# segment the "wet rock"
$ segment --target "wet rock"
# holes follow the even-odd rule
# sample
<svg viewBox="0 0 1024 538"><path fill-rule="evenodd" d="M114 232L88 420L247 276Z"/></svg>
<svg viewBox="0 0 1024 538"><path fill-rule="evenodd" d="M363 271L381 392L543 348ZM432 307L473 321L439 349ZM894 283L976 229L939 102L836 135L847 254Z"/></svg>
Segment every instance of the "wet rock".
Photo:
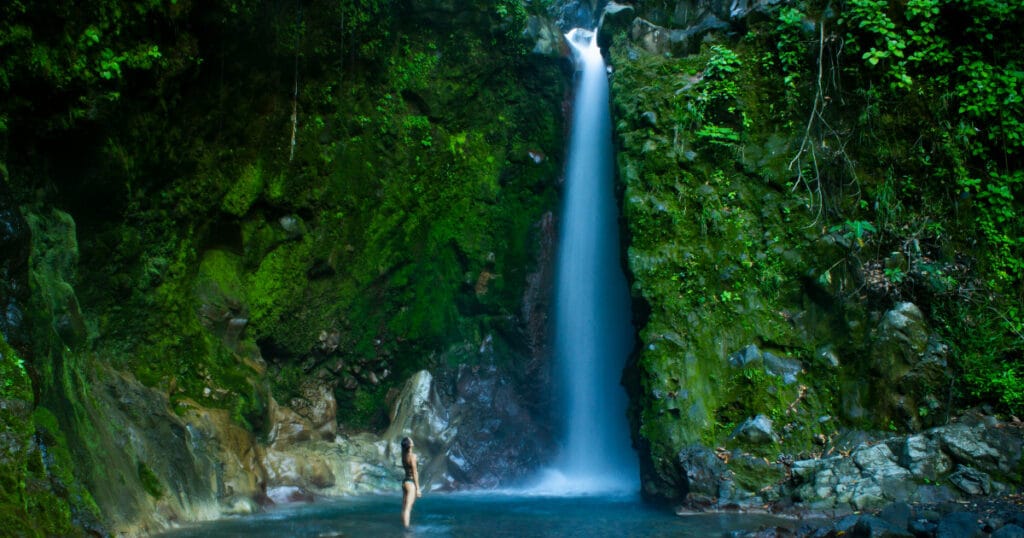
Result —
<svg viewBox="0 0 1024 538"><path fill-rule="evenodd" d="M856 523L849 533L850 536L869 538L910 538L914 536L907 531L905 527L899 527L883 519L872 516L865 515L859 517Z"/></svg>
<svg viewBox="0 0 1024 538"><path fill-rule="evenodd" d="M907 529L912 515L912 509L910 505L904 502L897 502L887 506L880 511L878 515L879 517L899 529Z"/></svg>
<svg viewBox="0 0 1024 538"><path fill-rule="evenodd" d="M291 486L282 486L268 489L267 495L275 504L306 503L312 502L316 499L313 494L299 487Z"/></svg>
<svg viewBox="0 0 1024 538"><path fill-rule="evenodd" d="M229 513L238 513L242 508L239 503L246 499L256 502L267 481L267 476L262 461L263 452L252 433L235 424L227 410L203 408L191 402L182 408L181 414L196 439L200 439L213 450L219 463L216 474L217 494L221 501L222 509Z"/></svg>
<svg viewBox="0 0 1024 538"><path fill-rule="evenodd" d="M946 474L952 467L952 462L948 456L940 450L940 442L931 436L921 435L913 435L906 438L901 455L901 464L909 469L913 476L918 479L935 480L939 477Z"/></svg>
<svg viewBox="0 0 1024 538"><path fill-rule="evenodd" d="M710 504L716 499L720 497L723 479L727 479L732 475L725 463L717 457L715 453L705 447L699 446L691 446L680 451L677 456L677 463L682 472L684 494L688 503L697 505Z"/></svg>
<svg viewBox="0 0 1024 538"><path fill-rule="evenodd" d="M1001 527L991 534L990 538L1024 538L1024 528L1021 527L1014 524L1008 524Z"/></svg>
<svg viewBox="0 0 1024 538"><path fill-rule="evenodd" d="M300 385L300 397L291 399L290 404L297 414L306 419L315 436L328 440L333 439L337 432L337 406L332 387L329 383L316 379L308 379Z"/></svg>
<svg viewBox="0 0 1024 538"><path fill-rule="evenodd" d="M291 445L310 440L312 436L313 428L309 421L288 407L280 405L271 397L268 407L268 414L270 425L270 431L267 437L270 447L279 450L284 449Z"/></svg>
<svg viewBox="0 0 1024 538"><path fill-rule="evenodd" d="M905 344L910 351L920 353L924 351L928 341L928 331L924 323L924 318L922 313L916 305L906 302L901 302L886 313L879 327L880 338L884 340L895 340Z"/></svg>
<svg viewBox="0 0 1024 538"><path fill-rule="evenodd" d="M771 353L765 352L762 356L765 366L767 372L772 375L782 377L784 383L788 385L797 382L797 376L803 369L802 364L798 360L779 357Z"/></svg>
<svg viewBox="0 0 1024 538"><path fill-rule="evenodd" d="M232 497L221 502L222 509L222 513L229 516L250 515L259 512L259 505L253 498L247 497Z"/></svg>
<svg viewBox="0 0 1024 538"><path fill-rule="evenodd" d="M267 482L270 487L295 487L305 489L325 489L335 485L336 478L330 464L327 461L323 450L319 450L316 444L289 447L285 450L269 449L264 456L263 463L267 473ZM271 494L271 499L277 501Z"/></svg>
<svg viewBox="0 0 1024 538"><path fill-rule="evenodd" d="M901 421L912 431L939 422L938 403L947 400L950 375L946 358L949 349L932 335L919 308L912 303L902 302L886 312L874 331L875 341L871 356L872 375L876 378L875 385L887 387L885 391L876 391L871 398L875 400L873 406L877 412ZM931 413L920 413L921 408L936 411Z"/></svg>
<svg viewBox="0 0 1024 538"><path fill-rule="evenodd" d="M774 431L772 421L767 416L761 415L757 415L756 417L748 419L734 430L730 438L754 445L761 445L773 443L779 441Z"/></svg>
<svg viewBox="0 0 1024 538"><path fill-rule="evenodd" d="M563 33L555 23L546 17L532 15L528 18L526 26L521 34L526 41L532 44L531 53L549 57L560 57L564 54Z"/></svg>
<svg viewBox="0 0 1024 538"><path fill-rule="evenodd" d="M945 516L938 523L936 534L936 538L983 538L985 534L980 527L978 523L978 516L970 512L957 512Z"/></svg>
<svg viewBox="0 0 1024 538"><path fill-rule="evenodd" d="M960 464L957 468L948 478L950 482L966 494L974 496L981 495L986 495L992 492L992 481L988 474Z"/></svg>
<svg viewBox="0 0 1024 538"><path fill-rule="evenodd" d="M730 355L728 360L730 365L737 368L742 368L749 364L762 360L762 353L756 345L752 344L740 351Z"/></svg>
<svg viewBox="0 0 1024 538"><path fill-rule="evenodd" d="M598 29L600 42L609 42L615 35L621 31L628 30L635 16L635 6L622 4L610 0L605 6L601 14Z"/></svg>
<svg viewBox="0 0 1024 538"><path fill-rule="evenodd" d="M998 470L1006 465L1000 465L1000 452L995 448L991 446L981 437L980 433L984 428L972 428L965 424L956 424L938 429L938 438L942 444L943 449L956 459L969 465L988 470Z"/></svg>
<svg viewBox="0 0 1024 538"><path fill-rule="evenodd" d="M930 538L935 535L938 527L936 523L925 520L913 520L908 525L908 530L916 537L921 538L925 537Z"/></svg>
<svg viewBox="0 0 1024 538"><path fill-rule="evenodd" d="M451 478L459 485L497 486L524 476L534 467L540 464L540 457L547 450L545 433L534 420L515 384L495 366L462 366L444 376L454 381L453 406L454 420L458 423L459 434L451 440L447 453Z"/></svg>

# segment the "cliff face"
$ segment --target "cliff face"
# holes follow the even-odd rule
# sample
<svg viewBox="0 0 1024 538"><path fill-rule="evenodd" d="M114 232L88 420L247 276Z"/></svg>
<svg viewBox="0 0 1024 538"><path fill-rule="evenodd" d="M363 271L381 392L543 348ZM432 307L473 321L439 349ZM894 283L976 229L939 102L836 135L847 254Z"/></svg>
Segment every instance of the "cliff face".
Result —
<svg viewBox="0 0 1024 538"><path fill-rule="evenodd" d="M427 478L443 487L494 486L536 468L550 449L546 315L571 68L561 56L560 24L603 17L601 41L610 57L627 269L631 275L641 346L625 373L646 495L660 500L769 500L788 493L782 484L799 469L802 496L843 489L837 479L862 472L852 464L791 463L851 450L860 439L907 433L901 442L855 452L887 481L898 457L905 476L936 482L976 476L951 464L975 464L997 482L1019 481L1020 469L969 451L985 444L1019 455L1019 445L976 425L918 432L945 422L962 406L988 403L1000 412L1021 410L1021 184L1022 67L1011 45L1024 15L1015 3L851 0L840 3L642 1L628 7L597 2L433 1L135 3L103 2L0 7L0 332L0 527L21 535L140 534L180 521L249 512L268 502L393 486L395 438L416 434Z"/></svg>
<svg viewBox="0 0 1024 538"><path fill-rule="evenodd" d="M984 68L1017 85L1021 80L1017 59L982 34L1005 31L1023 15L1018 7L992 13L989 6L972 3L923 2L905 6L881 2L724 3L720 2L637 2L629 16L616 16L601 32L612 55L614 103L630 267L639 308L641 349L630 372L637 440L644 466L644 492L654 499L704 501L774 500L789 474L785 463L851 449L850 431L867 431L872 438L922 430L946 422L961 406L987 402L1004 411L1020 410L1020 274L1019 224L999 216L1007 206L1021 207L1019 141L1004 128L1020 119L992 119L977 97L1020 94L979 80L972 62L985 55ZM977 15L970 31L952 20ZM1013 97L1006 113L1019 116L1021 109ZM993 125L987 135L963 133Z"/></svg>
<svg viewBox="0 0 1024 538"><path fill-rule="evenodd" d="M175 519L205 519L225 512L253 510L281 485L331 493L375 488L394 471L385 434L409 378L425 368L435 373L428 387L454 432L464 417L463 435L424 448L436 482L453 486L493 485L520 475L551 446L544 400L526 396L547 392L545 314L557 182L561 172L564 72L558 56L530 54L533 43L520 37L529 14L519 2L301 2L290 5L240 2L133 6L113 1L89 6L5 7L2 123L4 288L3 403L5 497L0 507L6 527L25 534L154 530ZM393 435L439 433L406 421ZM309 454L297 444L326 443ZM477 415L499 423L473 426Z"/></svg>

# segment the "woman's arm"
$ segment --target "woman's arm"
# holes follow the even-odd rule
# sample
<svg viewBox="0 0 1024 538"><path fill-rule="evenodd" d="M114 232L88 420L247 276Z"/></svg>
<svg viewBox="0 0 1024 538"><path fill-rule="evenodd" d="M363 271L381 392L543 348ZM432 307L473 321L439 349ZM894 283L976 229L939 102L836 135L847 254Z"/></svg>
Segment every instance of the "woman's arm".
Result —
<svg viewBox="0 0 1024 538"><path fill-rule="evenodd" d="M416 493L417 497L421 497L422 493L420 487L418 476L418 459L416 455L412 453L411 457L412 463L412 472L413 476L414 484L416 488Z"/></svg>

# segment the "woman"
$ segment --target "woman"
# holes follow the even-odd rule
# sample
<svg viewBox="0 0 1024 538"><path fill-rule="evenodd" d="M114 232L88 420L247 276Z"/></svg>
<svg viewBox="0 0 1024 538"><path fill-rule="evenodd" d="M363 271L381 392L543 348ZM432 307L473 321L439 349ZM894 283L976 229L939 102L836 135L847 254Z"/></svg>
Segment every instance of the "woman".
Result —
<svg viewBox="0 0 1024 538"><path fill-rule="evenodd" d="M416 498L421 497L422 493L419 485L417 463L417 457L412 451L414 444L410 437L404 437L401 442L402 452L401 460L405 473L402 483L403 496L402 511L402 523L405 528L409 528L412 507Z"/></svg>

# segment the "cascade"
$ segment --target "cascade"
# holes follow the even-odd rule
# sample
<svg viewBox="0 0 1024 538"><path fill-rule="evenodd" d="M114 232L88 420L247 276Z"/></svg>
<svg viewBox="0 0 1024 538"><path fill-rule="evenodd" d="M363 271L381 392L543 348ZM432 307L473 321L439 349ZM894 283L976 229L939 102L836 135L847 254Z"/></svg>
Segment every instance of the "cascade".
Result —
<svg viewBox="0 0 1024 538"><path fill-rule="evenodd" d="M577 28L565 36L574 49L577 65L577 83L560 228L554 323L554 348L564 440L560 457L540 488L567 494L581 493L634 492L639 490L637 457L631 446L627 417L627 396L620 382L622 371L634 341L628 285L621 267L617 204L615 197L608 80L606 67L594 33Z"/></svg>

